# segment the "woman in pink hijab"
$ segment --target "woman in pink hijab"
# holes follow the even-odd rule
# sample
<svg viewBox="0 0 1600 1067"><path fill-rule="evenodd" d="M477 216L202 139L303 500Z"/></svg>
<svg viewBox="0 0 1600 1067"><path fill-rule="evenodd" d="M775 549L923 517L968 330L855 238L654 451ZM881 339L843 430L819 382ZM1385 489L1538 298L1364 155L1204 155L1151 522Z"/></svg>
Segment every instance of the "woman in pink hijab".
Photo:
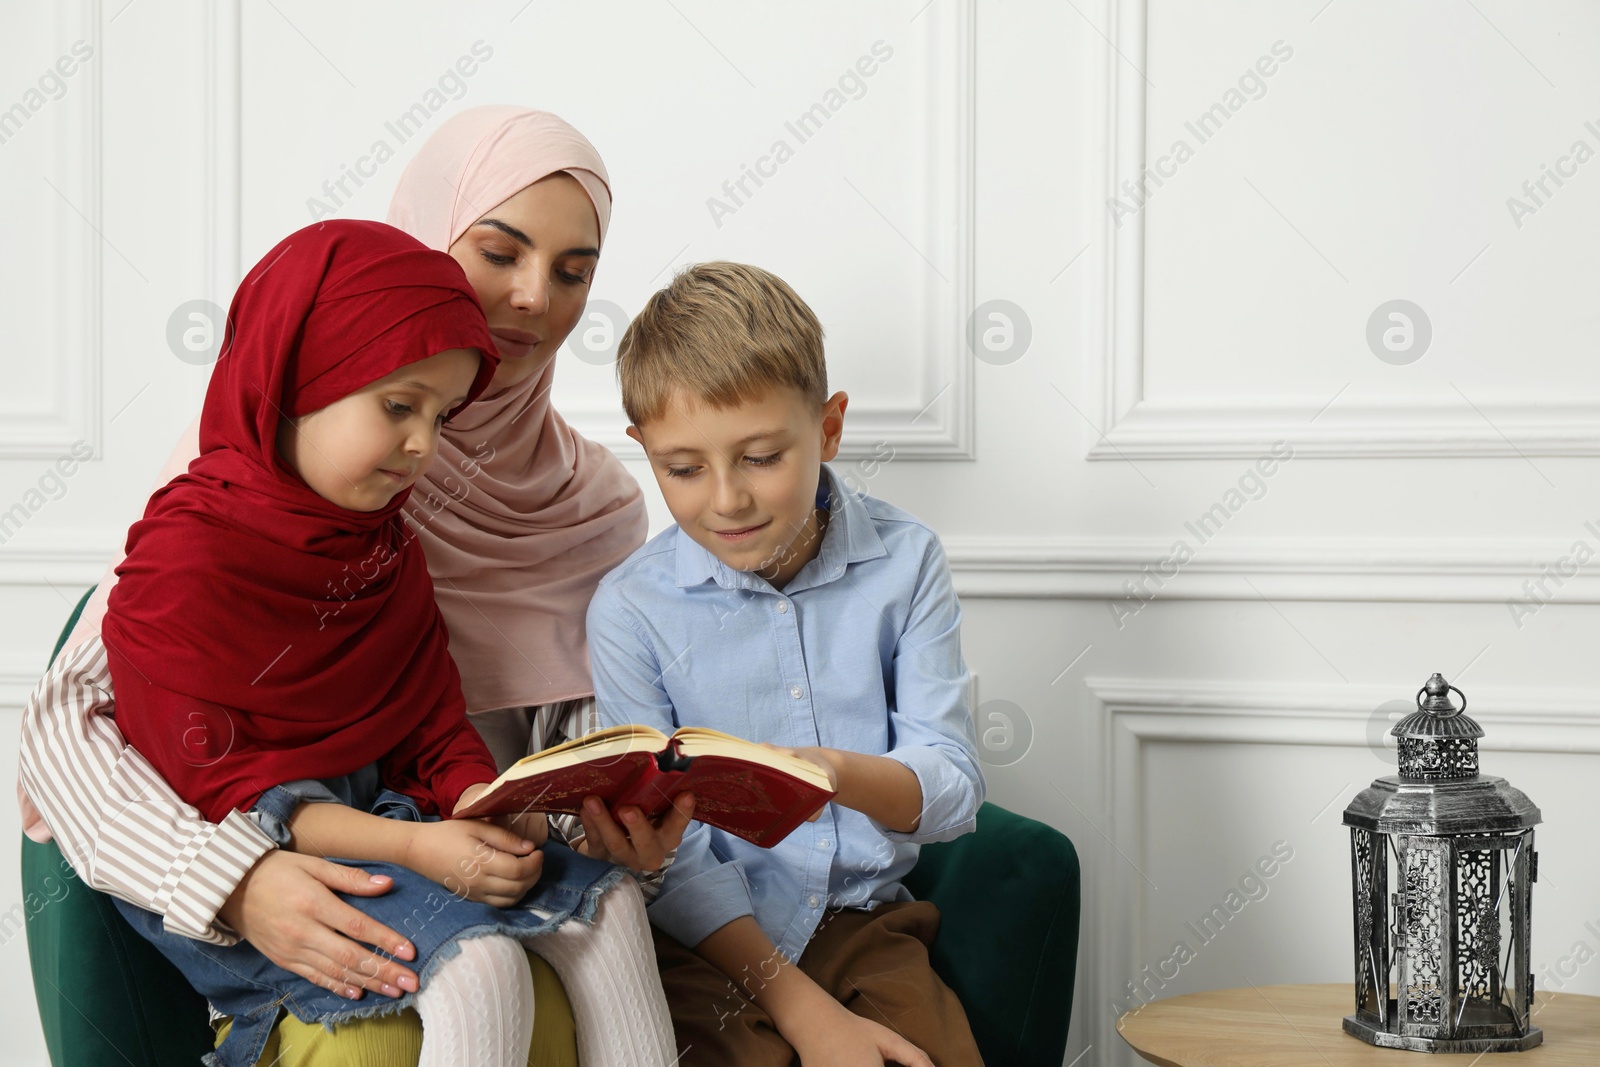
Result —
<svg viewBox="0 0 1600 1067"><path fill-rule="evenodd" d="M640 490L613 455L568 427L549 400L558 350L581 316L609 223L611 199L605 164L583 135L554 115L510 106L471 108L444 122L405 169L386 221L458 259L481 302L503 359L487 392L443 431L438 460L413 492L407 512L420 534L472 718L500 765L595 727L583 616L598 580L643 541L647 526ZM281 967L353 998L418 990L416 974L371 947L408 959L406 940L334 895L382 895L390 885L354 869L280 849L242 812L210 824L183 802L117 731L100 627L116 559L24 714L19 786L25 830L36 841L56 839L86 884L162 915L169 930L223 945L243 936ZM602 809L574 825L551 827L582 852L645 872L646 888L678 843L693 809L690 797L657 828L627 809L621 827ZM671 1041L670 1022L648 1011L645 1018L578 1019L578 1052L585 1064L648 1062ZM601 958L577 945L544 953L569 985L654 965L645 933L638 958ZM183 471L198 452L196 424L188 429L157 485ZM338 1031L343 1045L358 1039L363 1022Z"/></svg>

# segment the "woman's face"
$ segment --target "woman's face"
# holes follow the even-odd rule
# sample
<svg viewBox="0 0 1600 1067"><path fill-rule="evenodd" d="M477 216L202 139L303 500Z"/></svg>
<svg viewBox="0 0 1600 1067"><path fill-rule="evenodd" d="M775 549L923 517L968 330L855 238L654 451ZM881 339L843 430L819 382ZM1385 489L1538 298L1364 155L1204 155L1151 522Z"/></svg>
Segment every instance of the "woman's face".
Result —
<svg viewBox="0 0 1600 1067"><path fill-rule="evenodd" d="M552 359L582 314L599 254L599 232L594 206L580 184L569 175L555 174L530 185L484 214L453 243L448 251L461 264L482 305L502 358L489 390L494 392L515 385L537 373Z"/></svg>

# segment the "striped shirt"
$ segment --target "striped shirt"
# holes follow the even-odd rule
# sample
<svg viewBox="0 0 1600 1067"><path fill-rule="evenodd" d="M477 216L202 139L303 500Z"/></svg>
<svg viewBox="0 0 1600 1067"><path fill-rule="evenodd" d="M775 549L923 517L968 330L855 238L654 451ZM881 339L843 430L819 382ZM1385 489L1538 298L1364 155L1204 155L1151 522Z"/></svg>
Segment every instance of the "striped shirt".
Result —
<svg viewBox="0 0 1600 1067"><path fill-rule="evenodd" d="M29 836L42 841L53 835L67 859L87 885L163 916L164 927L170 932L219 945L235 944L239 936L218 918L218 911L252 866L275 845L246 814L234 810L219 824L210 823L180 797L141 754L128 745L115 724L112 684L103 641L96 635L60 655L36 688L23 712L18 786L49 827L27 826ZM593 731L599 725L594 700L590 697L525 709L538 750ZM582 837L577 819L552 818L552 834L570 840ZM643 880L649 890L660 877L659 872Z"/></svg>

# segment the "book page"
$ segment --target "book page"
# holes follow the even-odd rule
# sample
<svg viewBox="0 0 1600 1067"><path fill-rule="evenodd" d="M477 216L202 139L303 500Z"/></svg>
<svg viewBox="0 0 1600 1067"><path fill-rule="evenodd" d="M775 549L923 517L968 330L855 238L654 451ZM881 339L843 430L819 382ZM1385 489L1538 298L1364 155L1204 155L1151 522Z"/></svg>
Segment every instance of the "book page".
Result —
<svg viewBox="0 0 1600 1067"><path fill-rule="evenodd" d="M675 731L673 738L683 756L693 757L701 755L716 756L748 762L789 774L830 793L832 788L826 772L808 760L786 754L747 740L708 728L689 726Z"/></svg>
<svg viewBox="0 0 1600 1067"><path fill-rule="evenodd" d="M666 746L668 738L658 730L644 725L628 724L601 730L522 758L515 763L491 786L491 790L501 783L581 764L618 757L634 752L658 752Z"/></svg>

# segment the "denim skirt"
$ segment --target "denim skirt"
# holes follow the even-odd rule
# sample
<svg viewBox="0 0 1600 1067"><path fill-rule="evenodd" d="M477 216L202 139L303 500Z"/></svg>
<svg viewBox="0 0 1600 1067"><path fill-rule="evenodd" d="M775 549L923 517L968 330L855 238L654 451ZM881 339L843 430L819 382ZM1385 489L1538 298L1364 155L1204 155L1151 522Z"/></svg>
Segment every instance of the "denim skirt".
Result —
<svg viewBox="0 0 1600 1067"><path fill-rule="evenodd" d="M537 951L536 938L573 918L591 924L601 895L627 874L623 868L593 860L552 841L545 846L541 879L516 907L504 909L463 899L421 874L392 864L329 857L334 862L392 878L392 889L377 897L338 895L342 900L408 939L416 949L414 961L400 961L417 973L423 987L466 938L498 934L515 937ZM394 999L370 994L351 1002L275 965L247 942L222 947L166 932L160 916L117 899L116 904L127 921L169 959L218 1012L234 1019L227 1039L204 1060L209 1067L250 1067L257 1062L282 1009L304 1022L321 1021L329 1030L347 1020L398 1013L414 1003L413 992ZM269 836L288 838L282 827L306 794L293 783L267 791L253 810ZM385 789L363 808L383 817L436 822L437 816L422 816L409 798Z"/></svg>

